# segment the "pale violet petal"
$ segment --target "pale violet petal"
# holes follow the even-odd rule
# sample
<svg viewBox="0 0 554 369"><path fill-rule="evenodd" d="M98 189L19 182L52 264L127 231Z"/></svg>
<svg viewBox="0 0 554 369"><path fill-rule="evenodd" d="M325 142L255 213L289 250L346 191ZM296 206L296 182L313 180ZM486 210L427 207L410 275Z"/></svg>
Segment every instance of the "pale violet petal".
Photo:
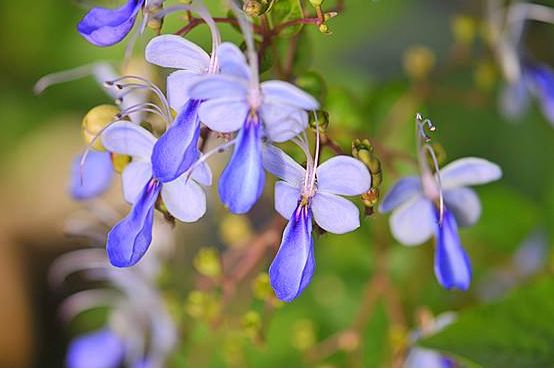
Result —
<svg viewBox="0 0 554 369"><path fill-rule="evenodd" d="M468 157L466 158L459 159L444 167L440 172L442 185L443 189L447 189L465 186L483 184L500 179L502 175L501 167L487 160L474 157Z"/></svg>
<svg viewBox="0 0 554 369"><path fill-rule="evenodd" d="M210 76L205 76L195 83L189 88L189 97L201 100L205 100L222 98L237 99L246 99L248 88L248 84L243 80L232 76L216 75L208 75Z"/></svg>
<svg viewBox="0 0 554 369"><path fill-rule="evenodd" d="M198 113L201 121L212 130L220 132L227 133L236 131L242 127L247 117L249 108L245 100L217 98L212 100L204 101L200 106Z"/></svg>
<svg viewBox="0 0 554 369"><path fill-rule="evenodd" d="M287 82L276 80L261 82L261 87L264 99L264 103L271 103L293 107L305 110L315 110L319 108L319 104L315 98L293 85Z"/></svg>
<svg viewBox="0 0 554 369"><path fill-rule="evenodd" d="M290 219L298 204L300 197L300 190L296 187L292 186L287 183L282 181L278 181L275 185L275 210L282 216L286 219Z"/></svg>
<svg viewBox="0 0 554 369"><path fill-rule="evenodd" d="M335 194L351 196L359 195L368 191L371 185L371 178L368 168L360 161L351 157L343 155L339 155L328 160L319 166L316 171L317 179L317 184L318 190Z"/></svg>
<svg viewBox="0 0 554 369"><path fill-rule="evenodd" d="M264 146L263 155L263 163L265 169L280 179L284 180L291 185L298 188L302 186L306 172L305 169L281 149L269 144Z"/></svg>
<svg viewBox="0 0 554 369"><path fill-rule="evenodd" d="M434 206L430 201L423 197L418 196L394 210L390 218L390 223L391 231L396 240L402 244L408 246L413 246L418 245L426 241L433 235L436 225L435 217L433 207Z"/></svg>
<svg viewBox="0 0 554 369"><path fill-rule="evenodd" d="M210 62L210 57L202 48L190 41L180 36L167 34L153 38L146 47L145 52L145 59L151 63L163 67L189 70L199 73L203 73L208 69Z"/></svg>
<svg viewBox="0 0 554 369"><path fill-rule="evenodd" d="M360 226L359 211L356 205L350 201L339 196L332 194L318 191L312 199L311 206L315 222L322 228L330 233L341 234L355 230Z"/></svg>
<svg viewBox="0 0 554 369"><path fill-rule="evenodd" d="M167 79L167 91L169 106L179 113L190 98L188 91L193 84L201 80L202 76L195 72L183 70L179 70L170 74Z"/></svg>
<svg viewBox="0 0 554 369"><path fill-rule="evenodd" d="M419 177L412 176L403 178L396 182L392 188L388 192L383 199L379 207L379 211L382 213L387 213L418 195L422 194L421 182Z"/></svg>
<svg viewBox="0 0 554 369"><path fill-rule="evenodd" d="M207 163L204 162L200 164L193 171L191 177L192 179L201 184L206 186L210 186L212 183L212 173L210 168Z"/></svg>
<svg viewBox="0 0 554 369"><path fill-rule="evenodd" d="M467 227L476 223L480 216L481 212L481 203L476 193L471 189L463 187L443 191L443 195L445 204L453 214L459 226Z"/></svg>
<svg viewBox="0 0 554 369"><path fill-rule="evenodd" d="M225 42L219 46L217 51L218 61L220 68L222 74L226 74L241 78L248 80L250 79L250 70L247 64L245 56L237 46L231 43Z"/></svg>
<svg viewBox="0 0 554 369"><path fill-rule="evenodd" d="M194 181L193 181L184 175L172 182L166 183L163 186L161 193L162 198L167 209L175 218L183 222L194 222L200 219L206 212L206 196L202 188Z"/></svg>
<svg viewBox="0 0 554 369"><path fill-rule="evenodd" d="M112 124L105 129L101 136L102 143L108 151L116 153L140 158L144 160L150 161L152 150L155 143L156 139L150 132L138 125L127 121L119 121Z"/></svg>
<svg viewBox="0 0 554 369"><path fill-rule="evenodd" d="M287 106L274 104L266 104L261 107L261 116L266 128L266 132L269 138L273 142L284 142L289 140L298 135L308 127L308 115L306 111L291 108Z"/></svg>
<svg viewBox="0 0 554 369"><path fill-rule="evenodd" d="M122 174L122 187L124 199L130 204L134 203L148 182L152 177L152 168L150 163L142 160L135 160L127 165Z"/></svg>

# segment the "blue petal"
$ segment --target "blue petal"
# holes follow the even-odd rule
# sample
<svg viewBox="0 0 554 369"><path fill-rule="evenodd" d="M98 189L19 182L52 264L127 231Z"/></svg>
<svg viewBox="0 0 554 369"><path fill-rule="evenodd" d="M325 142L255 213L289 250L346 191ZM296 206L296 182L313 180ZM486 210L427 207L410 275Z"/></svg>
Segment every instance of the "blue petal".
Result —
<svg viewBox="0 0 554 369"><path fill-rule="evenodd" d="M152 240L152 230L154 210L154 206L162 186L157 180L152 179L147 184L139 197L135 203L129 215L114 226L114 228L109 232L107 240L107 251L111 264L118 267L127 267L136 264L146 252Z"/></svg>
<svg viewBox="0 0 554 369"><path fill-rule="evenodd" d="M469 259L461 244L458 232L456 221L452 213L445 207L444 210L442 225L437 222L436 233L435 273L440 284L447 289L451 289L456 288L462 290L468 290L471 279L471 268ZM435 217L439 217L438 210Z"/></svg>
<svg viewBox="0 0 554 369"><path fill-rule="evenodd" d="M130 0L124 5L115 9L96 7L90 10L79 23L77 27L80 34L91 43L97 46L109 46L118 43L129 33L133 27L137 14L145 0Z"/></svg>
<svg viewBox="0 0 554 369"><path fill-rule="evenodd" d="M124 345L120 338L107 328L92 333L80 336L73 340L69 346L66 359L68 367L94 367L103 368L118 367L122 362L124 355Z"/></svg>
<svg viewBox="0 0 554 369"><path fill-rule="evenodd" d="M302 207L299 205L290 220L284 231L282 241L278 252L269 269L269 273L271 285L277 297L282 301L289 302L299 296L309 283L313 274L315 267L312 232L312 217L310 208Z"/></svg>
<svg viewBox="0 0 554 369"><path fill-rule="evenodd" d="M78 200L83 200L93 198L100 195L108 189L111 184L113 176L113 168L110 154L107 152L102 152L91 150L88 155L82 167L81 160L82 156L78 155L74 160L71 170L70 187L70 192L72 197Z"/></svg>
<svg viewBox="0 0 554 369"><path fill-rule="evenodd" d="M262 131L262 127L257 117L253 118L249 116L244 126L239 132L235 149L230 161L222 173L219 184L219 193L223 202L233 213L240 214L248 212L260 197L262 193L265 180L265 175L262 162L262 144L261 139Z"/></svg>
<svg viewBox="0 0 554 369"><path fill-rule="evenodd" d="M200 155L197 144L200 133L200 125L197 112L200 101L196 100L189 100L175 120L175 121L159 139L154 146L151 158L154 176L162 182L170 182L176 179L187 170Z"/></svg>
<svg viewBox="0 0 554 369"><path fill-rule="evenodd" d="M550 67L542 64L535 65L527 65L527 68L525 69L526 75L535 91L538 95L540 100L543 113L550 123L554 125L554 73Z"/></svg>

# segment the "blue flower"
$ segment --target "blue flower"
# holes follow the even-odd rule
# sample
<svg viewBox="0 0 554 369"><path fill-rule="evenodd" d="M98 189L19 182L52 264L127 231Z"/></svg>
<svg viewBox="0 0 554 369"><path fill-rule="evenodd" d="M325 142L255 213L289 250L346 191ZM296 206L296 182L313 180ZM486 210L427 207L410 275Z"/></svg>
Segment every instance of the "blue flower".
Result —
<svg viewBox="0 0 554 369"><path fill-rule="evenodd" d="M225 133L238 132L236 139L234 152L220 179L219 186L219 193L224 204L234 213L247 213L261 195L265 180L262 162L262 138L267 137L270 141L283 142L296 136L307 127L307 110L318 109L318 102L312 97L291 84L281 81L267 81L258 85L257 78L249 67L244 56L238 47L229 43L223 43L217 50L217 58L221 71L220 75L206 77L191 86L188 92L190 97L204 101L198 111L201 121L212 130Z"/></svg>
<svg viewBox="0 0 554 369"><path fill-rule="evenodd" d="M124 343L110 328L103 328L103 329L82 335L72 340L69 347L66 360L68 367L75 368L84 368L89 367L108 368L119 367L124 358Z"/></svg>
<svg viewBox="0 0 554 369"><path fill-rule="evenodd" d="M215 66L209 55L201 48L195 44L181 37L173 35L165 35L156 37L150 41L146 48L145 54L146 60L153 64L168 68L174 68L178 70L170 74L167 79L167 92L169 104L178 114L173 123L160 138L154 147L152 159L155 177L163 181L170 181L177 178L188 169L200 154L197 145L200 133L200 122L198 116L198 111L201 101L189 98L187 94L188 86L197 81L203 74L215 72Z"/></svg>
<svg viewBox="0 0 554 369"><path fill-rule="evenodd" d="M69 191L72 197L77 200L84 200L96 197L102 194L110 187L113 176L113 167L110 153L93 150L91 150L82 166L81 163L82 154L77 155L73 162L71 169Z"/></svg>
<svg viewBox="0 0 554 369"><path fill-rule="evenodd" d="M479 218L481 211L480 202L475 192L465 186L482 184L497 180L501 177L501 169L495 164L483 159L470 157L457 160L444 167L440 172L440 181L442 188L438 188L437 183L434 178L425 176L419 177L407 177L398 181L385 196L379 210L384 213L391 212L390 225L393 236L401 243L408 246L418 245L424 242L434 235L436 240L435 263L435 273L440 284L448 289L455 288L465 290L469 287L471 276L471 269L469 260L462 246L458 233L458 226L469 226L474 224ZM441 190L444 201L441 220L440 197Z"/></svg>
<svg viewBox="0 0 554 369"><path fill-rule="evenodd" d="M536 97L540 105L543 114L550 123L554 126L554 72L550 66L540 63L526 62L521 64L521 77L515 81L507 85L503 90L500 99L500 105L503 113L509 118L519 118L529 109L530 94Z"/></svg>
<svg viewBox="0 0 554 369"><path fill-rule="evenodd" d="M199 184L211 185L211 173L208 167L203 164L193 168L174 180L166 182L156 177L152 165L153 149L157 139L149 132L143 128L130 122L120 121L108 127L101 136L104 147L111 152L132 156L133 160L124 170L122 176L124 198L133 205L130 214L116 225L108 234L107 249L110 260L114 266L125 267L136 264L148 249L152 239L152 228L154 208L159 193L168 211L176 218L184 222L195 222L203 216L206 210L206 195Z"/></svg>
<svg viewBox="0 0 554 369"><path fill-rule="evenodd" d="M440 315L425 322L426 325L411 333L411 347L408 352L406 359L404 363L404 367L409 368L451 368L458 367L457 363L450 358L437 351L423 348L417 345L418 341L423 338L439 332L455 321L456 317L454 313L447 312Z"/></svg>
<svg viewBox="0 0 554 369"><path fill-rule="evenodd" d="M352 157L344 156L335 156L318 167L309 157L307 171L281 150L273 146L268 146L264 152L264 165L267 170L282 180L275 184L275 208L285 218L289 220L284 232L279 250L269 269L270 281L277 297L284 301L289 302L299 296L311 280L315 267L312 233L312 219L323 229L331 233L342 234L355 230L360 226L359 211L355 204L341 196L354 196L367 192L371 185L371 177L365 165Z"/></svg>
<svg viewBox="0 0 554 369"><path fill-rule="evenodd" d="M77 29L82 36L94 45L103 47L114 45L123 39L132 29L139 11L144 4L146 0L128 0L126 4L116 9L111 9L99 7L95 7L88 12L78 24Z"/></svg>

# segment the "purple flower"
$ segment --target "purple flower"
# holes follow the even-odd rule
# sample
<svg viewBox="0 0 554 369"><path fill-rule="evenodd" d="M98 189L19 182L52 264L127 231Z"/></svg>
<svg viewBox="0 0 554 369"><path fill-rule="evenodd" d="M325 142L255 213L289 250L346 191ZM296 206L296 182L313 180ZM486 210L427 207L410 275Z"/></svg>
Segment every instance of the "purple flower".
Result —
<svg viewBox="0 0 554 369"><path fill-rule="evenodd" d="M262 138L267 137L270 141L283 142L296 136L307 127L307 110L317 109L318 103L314 98L289 83L278 81L266 81L258 85L256 71L250 69L243 54L237 46L226 42L217 49L217 58L222 75L206 77L191 86L188 92L190 97L204 101L198 111L201 121L214 131L226 133L238 131L233 154L220 179L219 186L219 194L224 204L234 213L247 213L261 195L265 179L262 161Z"/></svg>
<svg viewBox="0 0 554 369"><path fill-rule="evenodd" d="M116 9L111 9L99 7L95 7L88 12L78 24L77 29L82 36L94 45L103 47L114 45L123 39L131 30L134 24L139 11L144 4L146 0L128 0L126 4Z"/></svg>
<svg viewBox="0 0 554 369"><path fill-rule="evenodd" d="M298 297L309 283L315 268L312 232L312 219L323 229L331 233L340 234L352 231L359 227L359 211L355 204L340 196L356 196L368 191L371 185L371 177L365 165L352 157L344 156L335 156L316 168L315 162L308 158L308 170L304 169L284 152L273 146L268 146L264 153L264 165L267 170L282 180L275 184L275 209L289 221L285 229L279 250L269 269L270 282L278 298L284 301L289 302Z"/></svg>
<svg viewBox="0 0 554 369"><path fill-rule="evenodd" d="M110 260L114 266L125 267L136 264L148 249L152 239L152 230L154 207L159 193L168 211L176 218L184 222L194 222L203 216L206 210L206 195L199 184L211 185L211 173L208 167L203 164L191 169L173 181L166 182L156 177L152 164L152 154L156 139L150 132L135 124L124 121L119 121L108 127L102 134L102 142L106 149L112 152L132 156L133 160L125 169L122 175L124 199L133 205L130 214L116 225L108 234L107 249Z"/></svg>
<svg viewBox="0 0 554 369"><path fill-rule="evenodd" d="M457 160L444 167L440 172L440 183L442 188L438 187L437 182L432 175L423 175L419 177L407 177L399 180L385 196L379 210L384 213L391 212L390 225L393 236L401 243L408 246L418 245L424 242L434 235L436 240L435 265L435 273L440 284L448 289L455 288L465 290L469 287L471 276L471 269L469 260L462 246L458 233L458 226L469 226L474 224L479 218L481 211L480 202L475 192L465 186L482 184L497 180L501 177L501 169L495 164L483 159L470 157ZM441 194L444 201L441 220L440 198Z"/></svg>
<svg viewBox="0 0 554 369"><path fill-rule="evenodd" d="M167 80L167 91L169 104L179 115L155 144L152 159L153 166L156 177L163 181L170 181L177 178L188 169L200 154L197 145L200 133L200 122L198 116L199 100L190 99L187 94L188 88L191 84L198 81L200 76L206 73L213 72L215 67L209 55L201 48L195 44L181 37L173 35L165 35L156 37L150 41L146 48L145 54L146 60L153 64L168 68L174 68L178 70L170 74Z"/></svg>
<svg viewBox="0 0 554 369"><path fill-rule="evenodd" d="M106 191L111 184L113 176L113 167L110 153L92 150L88 154L87 159L81 167L81 162L82 154L77 155L73 162L71 169L69 191L72 197L77 200L86 200L100 195Z"/></svg>

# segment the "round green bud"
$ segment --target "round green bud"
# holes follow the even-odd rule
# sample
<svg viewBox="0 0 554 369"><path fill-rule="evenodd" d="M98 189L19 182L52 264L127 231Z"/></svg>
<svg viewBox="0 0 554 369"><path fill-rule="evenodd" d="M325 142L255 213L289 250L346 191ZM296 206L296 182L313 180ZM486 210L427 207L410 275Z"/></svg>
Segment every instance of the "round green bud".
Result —
<svg viewBox="0 0 554 369"><path fill-rule="evenodd" d="M103 104L92 108L84 117L82 121L82 134L85 141L88 144L95 140L92 146L95 150L106 151L99 138L95 138L107 125L115 120L115 116L119 113L119 108L114 105Z"/></svg>
<svg viewBox="0 0 554 369"><path fill-rule="evenodd" d="M324 133L328 129L329 123L329 113L325 111L321 110L317 110L314 115L314 113L313 112L309 112L309 127L315 131L318 126L320 133Z"/></svg>
<svg viewBox="0 0 554 369"><path fill-rule="evenodd" d="M322 5L324 0L309 0L310 4L314 7L320 7Z"/></svg>
<svg viewBox="0 0 554 369"><path fill-rule="evenodd" d="M257 17L262 15L268 12L271 8L275 0L245 0L242 8L244 12L248 15L253 17Z"/></svg>

